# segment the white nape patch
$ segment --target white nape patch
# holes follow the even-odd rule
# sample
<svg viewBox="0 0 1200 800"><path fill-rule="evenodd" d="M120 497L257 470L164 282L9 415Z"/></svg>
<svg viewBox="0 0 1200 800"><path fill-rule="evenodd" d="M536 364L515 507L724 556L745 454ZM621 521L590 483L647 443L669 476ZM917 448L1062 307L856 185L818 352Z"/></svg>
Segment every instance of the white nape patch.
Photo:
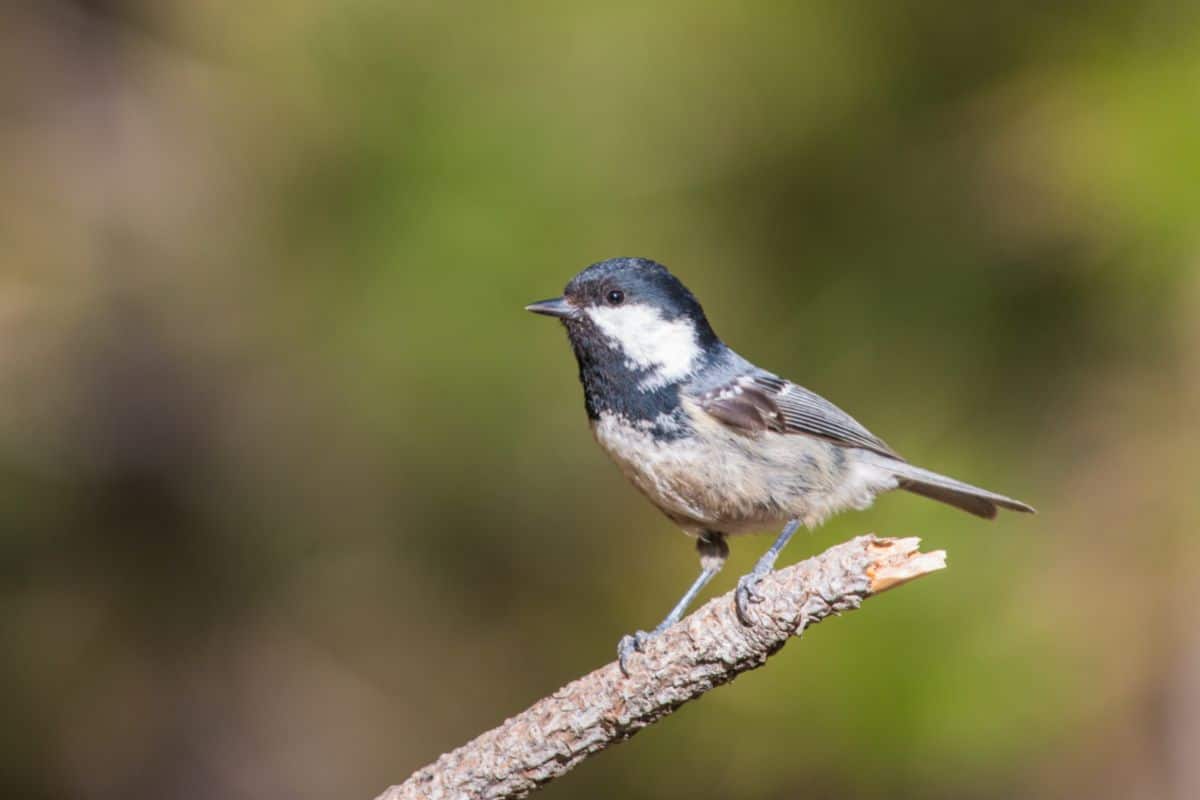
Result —
<svg viewBox="0 0 1200 800"><path fill-rule="evenodd" d="M616 307L600 306L589 308L586 312L603 334L616 343L626 357L628 366L654 371L640 384L643 389L654 389L691 375L702 352L693 323L685 318L667 320L654 307L643 304L630 304Z"/></svg>

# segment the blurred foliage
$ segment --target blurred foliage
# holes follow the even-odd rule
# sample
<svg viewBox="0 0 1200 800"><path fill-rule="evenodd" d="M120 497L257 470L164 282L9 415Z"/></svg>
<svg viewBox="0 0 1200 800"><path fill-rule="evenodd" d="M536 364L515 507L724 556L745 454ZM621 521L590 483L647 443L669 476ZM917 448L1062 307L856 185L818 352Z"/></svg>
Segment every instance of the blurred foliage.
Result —
<svg viewBox="0 0 1200 800"><path fill-rule="evenodd" d="M366 797L612 655L619 635L656 621L695 572L693 548L628 487L591 442L562 331L520 311L596 259L639 254L666 262L701 296L717 330L742 353L835 399L913 460L1031 501L1042 513L987 525L917 498L891 496L792 545L792 559L868 529L949 548L952 569L811 634L776 660L547 788L546 797L1194 797L1200 794L1200 635L1194 610L1200 386L1200 147L1200 14L1191 2L974 3L494 4L298 0L258 4L48 0L0 10L0 624L6 711L0 773L11 797ZM741 538L715 592L727 591L768 542Z"/></svg>

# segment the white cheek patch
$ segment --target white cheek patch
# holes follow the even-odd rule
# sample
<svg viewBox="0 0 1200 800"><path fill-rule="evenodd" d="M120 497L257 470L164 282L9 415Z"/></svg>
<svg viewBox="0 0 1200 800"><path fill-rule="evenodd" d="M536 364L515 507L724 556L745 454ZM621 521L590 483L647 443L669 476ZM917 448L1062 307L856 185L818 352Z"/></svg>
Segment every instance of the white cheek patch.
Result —
<svg viewBox="0 0 1200 800"><path fill-rule="evenodd" d="M642 382L642 387L652 389L686 377L692 373L702 352L698 342L694 325L686 319L667 320L653 307L641 303L615 307L600 306L589 308L586 312L603 334L618 345L631 367L651 370L653 374Z"/></svg>

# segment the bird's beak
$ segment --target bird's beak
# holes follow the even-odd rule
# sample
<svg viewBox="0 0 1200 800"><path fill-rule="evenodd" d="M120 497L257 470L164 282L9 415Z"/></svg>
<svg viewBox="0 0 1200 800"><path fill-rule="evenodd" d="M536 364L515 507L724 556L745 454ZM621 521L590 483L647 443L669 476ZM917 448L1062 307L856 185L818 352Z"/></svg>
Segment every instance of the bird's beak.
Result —
<svg viewBox="0 0 1200 800"><path fill-rule="evenodd" d="M559 297L533 303L526 306L525 310L538 314L565 319L575 318L578 310L563 297Z"/></svg>

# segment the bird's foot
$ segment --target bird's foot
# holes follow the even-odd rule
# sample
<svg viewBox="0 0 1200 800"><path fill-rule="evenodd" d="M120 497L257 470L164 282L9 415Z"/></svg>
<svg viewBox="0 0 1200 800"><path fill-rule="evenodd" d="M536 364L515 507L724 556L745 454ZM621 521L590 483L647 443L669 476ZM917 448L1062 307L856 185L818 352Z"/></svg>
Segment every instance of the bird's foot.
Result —
<svg viewBox="0 0 1200 800"><path fill-rule="evenodd" d="M642 651L643 646L658 634L639 630L633 634L623 636L618 645L617 651L618 655L618 661L621 671L628 678L630 674L629 659L633 653Z"/></svg>
<svg viewBox="0 0 1200 800"><path fill-rule="evenodd" d="M739 578L735 593L735 608L739 619L744 625L749 626L754 625L750 615L750 605L761 603L764 599L762 595L757 592L756 587L770 571L769 567L761 569L757 565L751 572Z"/></svg>
<svg viewBox="0 0 1200 800"><path fill-rule="evenodd" d="M750 613L750 605L763 602L764 598L757 592L756 587L773 569L779 554L799 527L801 523L799 519L792 519L786 525L767 552L763 554L755 564L751 571L739 579L735 594L735 608L740 621L747 626L754 625Z"/></svg>

